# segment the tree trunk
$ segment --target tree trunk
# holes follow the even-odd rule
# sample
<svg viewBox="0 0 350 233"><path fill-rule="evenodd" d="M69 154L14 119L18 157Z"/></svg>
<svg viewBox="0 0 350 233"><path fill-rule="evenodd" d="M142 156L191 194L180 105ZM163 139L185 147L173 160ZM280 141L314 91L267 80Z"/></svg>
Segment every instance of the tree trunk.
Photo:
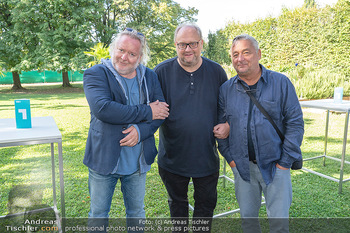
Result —
<svg viewBox="0 0 350 233"><path fill-rule="evenodd" d="M68 74L68 72L66 71L62 71L62 76L63 82L62 86L65 87L72 87L69 81Z"/></svg>
<svg viewBox="0 0 350 233"><path fill-rule="evenodd" d="M22 87L21 84L20 78L18 72L14 71L15 72L12 72L13 79L13 83L12 90L21 90L26 89Z"/></svg>

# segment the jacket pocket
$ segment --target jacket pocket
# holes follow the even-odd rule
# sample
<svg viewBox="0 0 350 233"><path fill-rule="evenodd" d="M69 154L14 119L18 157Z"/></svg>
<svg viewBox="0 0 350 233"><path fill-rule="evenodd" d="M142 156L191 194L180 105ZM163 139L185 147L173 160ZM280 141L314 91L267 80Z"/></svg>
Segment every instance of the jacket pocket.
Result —
<svg viewBox="0 0 350 233"><path fill-rule="evenodd" d="M280 121L281 117L281 110L279 106L278 107L278 102L274 101L261 100L260 103L266 111L271 117L275 122L276 124L277 122L275 121ZM267 118L263 115L262 115L265 120L267 120ZM259 109L258 111L260 111Z"/></svg>

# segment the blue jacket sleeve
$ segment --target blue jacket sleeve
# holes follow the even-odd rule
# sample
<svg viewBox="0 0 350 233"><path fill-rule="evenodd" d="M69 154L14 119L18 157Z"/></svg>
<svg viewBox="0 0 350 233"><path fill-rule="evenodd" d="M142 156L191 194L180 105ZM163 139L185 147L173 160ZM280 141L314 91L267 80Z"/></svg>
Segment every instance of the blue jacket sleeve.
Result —
<svg viewBox="0 0 350 233"><path fill-rule="evenodd" d="M285 138L282 147L282 154L281 158L278 162L278 164L286 168L290 168L293 162L302 158L302 155L300 147L302 143L304 131L304 126L303 115L301 107L293 85L288 79L284 98L283 117L284 118L283 123L285 132L284 133Z"/></svg>
<svg viewBox="0 0 350 233"><path fill-rule="evenodd" d="M151 123L152 119L152 111L150 107L145 104L131 106L125 104L126 102L125 96L114 76L108 73L109 71L98 65L84 71L83 82L84 90L91 112L101 121L111 124L135 124L146 121Z"/></svg>
<svg viewBox="0 0 350 233"><path fill-rule="evenodd" d="M148 69L147 68L146 75L145 79L149 80L150 85L148 85L150 94L150 102L154 102L154 101L158 100L161 102L165 102L165 101L156 73ZM154 120L150 122L144 122L137 124L139 128L140 132L140 141L143 141L149 138L154 136L154 134L158 129L163 122L165 120Z"/></svg>
<svg viewBox="0 0 350 233"><path fill-rule="evenodd" d="M225 84L223 84L220 89L219 97L218 110L218 123L224 123L227 121L226 114L225 105L226 107L225 93ZM220 152L223 157L225 158L228 163L229 163L234 160L233 159L230 154L229 137L225 138L227 139L217 139L219 152ZM230 131L232 130L230 127Z"/></svg>

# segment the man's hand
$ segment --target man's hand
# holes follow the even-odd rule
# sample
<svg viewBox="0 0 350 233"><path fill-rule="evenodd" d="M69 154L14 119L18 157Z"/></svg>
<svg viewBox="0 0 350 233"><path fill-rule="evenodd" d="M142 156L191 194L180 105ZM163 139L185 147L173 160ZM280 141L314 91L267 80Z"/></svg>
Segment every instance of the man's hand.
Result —
<svg viewBox="0 0 350 233"><path fill-rule="evenodd" d="M120 141L120 146L126 146L131 147L135 146L138 142L138 139L139 137L137 129L133 126L130 127L125 130L121 132L124 134L128 134L121 140Z"/></svg>
<svg viewBox="0 0 350 233"><path fill-rule="evenodd" d="M153 120L160 119L162 120L168 117L169 115L169 105L165 102L161 102L158 100L149 104L152 110L152 118Z"/></svg>
<svg viewBox="0 0 350 233"><path fill-rule="evenodd" d="M276 162L276 167L282 170L289 170L289 168L282 167L282 166L277 163Z"/></svg>
<svg viewBox="0 0 350 233"><path fill-rule="evenodd" d="M214 127L213 132L215 137L219 139L224 139L228 137L230 132L230 127L228 123L226 122L227 123L222 123L215 126Z"/></svg>
<svg viewBox="0 0 350 233"><path fill-rule="evenodd" d="M232 160L229 164L229 165L231 168L236 167L236 165L234 161Z"/></svg>

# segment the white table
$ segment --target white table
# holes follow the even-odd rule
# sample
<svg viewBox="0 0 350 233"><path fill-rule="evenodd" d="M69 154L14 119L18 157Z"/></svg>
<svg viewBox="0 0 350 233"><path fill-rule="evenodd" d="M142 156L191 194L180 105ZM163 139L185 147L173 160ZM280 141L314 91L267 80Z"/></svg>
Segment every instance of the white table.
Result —
<svg viewBox="0 0 350 233"><path fill-rule="evenodd" d="M56 194L55 166L55 160L54 143L58 144L59 175L60 181L61 207L61 215L63 219L65 216L64 185L63 174L62 142L62 136L53 118L54 117L31 117L32 123L32 128L22 129L17 129L15 119L13 118L4 119L0 119L0 147L9 147L25 145L42 144L50 143L51 145L52 178L54 210L58 213L57 207Z"/></svg>
<svg viewBox="0 0 350 233"><path fill-rule="evenodd" d="M302 169L322 177L339 183L339 193L343 192L342 191L342 184L345 182L350 181L350 179L343 179L344 164L350 164L350 162L346 161L345 158L346 151L347 137L349 119L350 105L350 101L342 101L342 103L334 103L334 99L320 99L322 100L300 101L301 107L314 108L327 110L326 124L325 131L324 154L320 156L304 159L304 161L320 158L324 158L323 162L325 166L325 159L327 158L335 160L340 162L340 175L339 179L322 174L303 167ZM331 157L326 155L327 149L328 128L329 124L329 111L345 112L344 134L343 135L343 143L341 159Z"/></svg>

